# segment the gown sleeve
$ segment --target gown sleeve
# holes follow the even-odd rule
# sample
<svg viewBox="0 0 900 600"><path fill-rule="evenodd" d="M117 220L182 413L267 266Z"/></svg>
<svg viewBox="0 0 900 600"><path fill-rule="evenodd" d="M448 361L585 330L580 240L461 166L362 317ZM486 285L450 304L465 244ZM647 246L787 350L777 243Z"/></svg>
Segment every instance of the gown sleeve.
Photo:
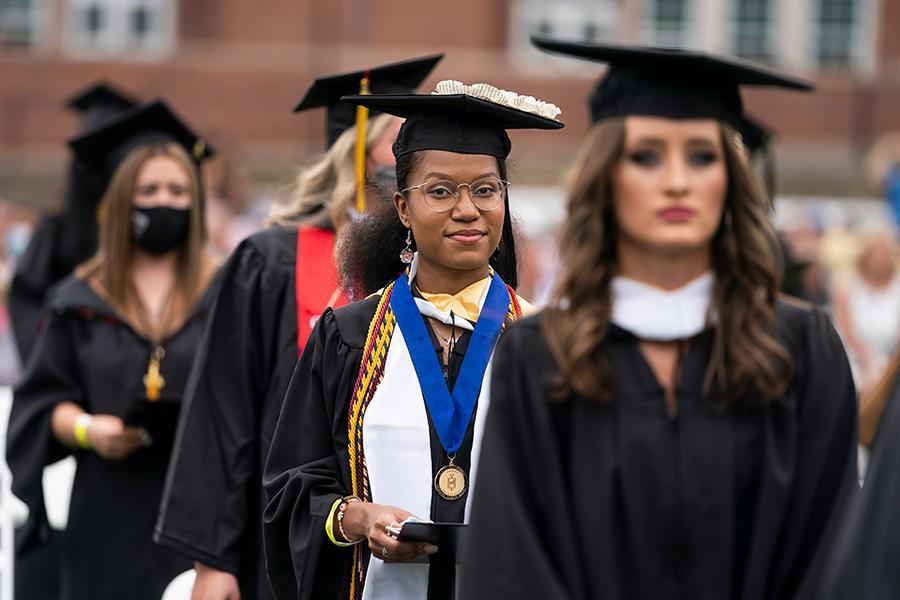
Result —
<svg viewBox="0 0 900 600"><path fill-rule="evenodd" d="M264 478L266 502L263 527L266 560L270 586L277 599L308 599L312 597L338 597L338 592L346 587L352 564L353 548L336 548L326 537L325 522L333 503L351 491L347 464L346 401L353 388L361 351L350 347L341 339L333 311L329 308L318 321L292 377L270 447Z"/></svg>
<svg viewBox="0 0 900 600"><path fill-rule="evenodd" d="M475 599L515 598L566 599L578 600L591 597L584 592L582 559L577 552L576 524L563 479L561 450L545 398L550 382L535 374L547 373L541 361L552 360L540 342L538 322L532 318L511 326L501 339L495 352L492 378L491 399L474 493L470 526L467 533L465 557L460 570L460 598Z"/></svg>
<svg viewBox="0 0 900 600"><path fill-rule="evenodd" d="M857 459L857 407L855 386L844 347L829 318L819 309L806 314L806 327L793 343L796 371L794 377L798 400L795 477L785 520L785 528L778 543L778 560L771 566L774 588L766 597L816 598L815 588L821 580L823 565L834 539L843 509L858 490ZM778 474L780 465L770 465L770 472Z"/></svg>
<svg viewBox="0 0 900 600"><path fill-rule="evenodd" d="M263 319L280 314L280 308L271 305L264 259L244 242L216 277L214 295L189 378L161 503L154 539L161 544L217 569L237 575L241 569L249 509L258 491L257 485L259 453L258 444L259 410L265 390L266 370L272 359Z"/></svg>
<svg viewBox="0 0 900 600"><path fill-rule="evenodd" d="M68 401L84 406L82 387L78 377L78 364L71 332L65 318L55 314L49 321L47 329L40 336L22 379L15 391L10 416L6 445L7 461L13 477L12 490L29 508L28 521L18 534L17 545L20 553L48 540L49 526L46 520L42 480L44 467L66 457L72 451L57 441L52 431L51 422L54 407L61 402Z"/></svg>
<svg viewBox="0 0 900 600"><path fill-rule="evenodd" d="M847 598L862 600L879 600L895 597L900 587L900 571L897 567L897 558L900 554L900 444L900 379L895 379L869 460L864 486L859 494L852 499L846 512L823 579L819 597L826 600L841 600Z"/></svg>

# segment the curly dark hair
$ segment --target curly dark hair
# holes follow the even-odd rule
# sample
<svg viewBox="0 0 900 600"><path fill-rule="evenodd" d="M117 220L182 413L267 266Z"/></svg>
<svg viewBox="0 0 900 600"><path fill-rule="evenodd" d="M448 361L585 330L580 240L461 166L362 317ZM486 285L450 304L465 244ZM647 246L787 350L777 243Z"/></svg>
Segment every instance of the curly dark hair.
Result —
<svg viewBox="0 0 900 600"><path fill-rule="evenodd" d="M396 186L391 190L384 182L377 184L370 182L366 196L376 195L380 200L369 203L373 208L361 218L347 225L339 234L336 252L336 258L342 286L353 300L359 300L379 290L406 268L398 256L406 244L407 230L401 222L391 198L395 189L400 190L407 188L410 174L418 164L420 153L415 152L397 157L396 168ZM504 207L505 215L500 244L491 257L490 264L506 283L514 288L518 285L515 235L515 229L509 210L509 194L507 193ZM500 179L507 179L507 166L505 161L497 159Z"/></svg>
<svg viewBox="0 0 900 600"><path fill-rule="evenodd" d="M734 131L725 123L721 127L729 183L722 222L711 243L716 282L712 301L719 318L716 324L705 388L708 393L714 381L725 394L727 406L752 398L763 403L781 394L787 387L792 369L791 357L772 327L781 269L777 238L767 215L771 205L762 186L749 167L739 148L733 144ZM623 118L602 121L589 132L569 177L567 214L559 238L561 270L554 293L556 302L544 311L542 326L545 338L562 374L554 394L558 399L572 392L600 402L610 400L612 374L602 351L611 315L610 283L616 271L617 229L613 212L610 180L612 169L623 150L625 134Z"/></svg>

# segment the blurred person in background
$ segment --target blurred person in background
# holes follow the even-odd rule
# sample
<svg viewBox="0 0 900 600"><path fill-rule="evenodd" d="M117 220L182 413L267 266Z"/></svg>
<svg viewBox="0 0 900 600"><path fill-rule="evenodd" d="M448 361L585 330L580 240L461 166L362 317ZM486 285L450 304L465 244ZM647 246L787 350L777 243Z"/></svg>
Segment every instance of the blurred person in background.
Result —
<svg viewBox="0 0 900 600"><path fill-rule="evenodd" d="M97 213L99 203L107 182L103 175L84 168L72 157L68 166L62 206L57 214L49 214L41 217L25 253L20 260L9 292L9 308L22 362L26 362L38 334L43 306L50 288L70 274L76 266L91 257L97 251L98 235ZM135 106L133 99L105 83L99 82L87 87L68 100L66 106L80 115L79 133L83 133L95 128L108 119Z"/></svg>
<svg viewBox="0 0 900 600"><path fill-rule="evenodd" d="M32 223L24 218L26 214L19 208L0 201L0 275L0 386L12 386L16 384L21 373L22 363L16 342L8 306L9 291L16 266L28 246L32 233Z"/></svg>
<svg viewBox="0 0 900 600"><path fill-rule="evenodd" d="M881 377L860 398L860 444L870 450L874 447L881 431L880 424L887 407L890 403L898 401L894 399L900 392L900 349L897 350L882 373ZM898 429L884 435L895 435L899 433Z"/></svg>
<svg viewBox="0 0 900 600"><path fill-rule="evenodd" d="M199 162L212 152L161 100L127 111L69 142L79 162L110 181L104 195L98 252L53 290L47 304L47 320L14 397L7 438L7 458L13 477L12 491L29 506L28 521L16 540L21 553L40 545L48 536L42 484L43 467L71 453L77 461L67 527L62 539L61 572L44 572L38 576L60 582L62 599L159 599L166 586L178 574L190 568L190 561L153 543L152 534L174 436L177 414L210 300L209 288L216 269L216 259L204 250Z"/></svg>
<svg viewBox="0 0 900 600"><path fill-rule="evenodd" d="M900 446L900 351L894 357L882 377L861 400L860 417L860 442L871 449L863 489L852 500L845 514L822 580L819 597L823 600L895 600L900 598L900 572L897 561L900 555Z"/></svg>
<svg viewBox="0 0 900 600"><path fill-rule="evenodd" d="M192 593L195 600L271 599L262 549L262 474L270 442L293 369L315 323L326 307L344 303L333 258L335 235L356 215L360 178L374 177L395 164L391 151L401 120L381 113L362 120L355 106L340 102L340 96L359 92L363 78L374 94L413 90L424 80L444 55L435 55L360 71L322 77L314 82L294 111L324 107L327 151L321 159L299 173L295 191L289 205L273 207L270 226L242 242L223 268L222 283L199 350L191 392L179 426L180 434L169 474L156 531L157 542L194 559L197 575Z"/></svg>
<svg viewBox="0 0 900 600"><path fill-rule="evenodd" d="M866 155L865 160L866 173L870 186L883 195L893 215L896 227L900 227L900 131L886 132L879 138Z"/></svg>
<svg viewBox="0 0 900 600"><path fill-rule="evenodd" d="M21 373L21 364L10 320L7 304L10 280L7 276L0 275L0 386L13 386L17 383Z"/></svg>
<svg viewBox="0 0 900 600"><path fill-rule="evenodd" d="M863 392L873 385L881 376L900 339L900 276L898 272L898 248L895 231L877 229L862 236L861 248L855 262L855 268L835 285L832 302L838 327L847 346L854 372L857 387Z"/></svg>
<svg viewBox="0 0 900 600"><path fill-rule="evenodd" d="M782 287L783 292L822 307L829 306L831 301L831 279L829 270L820 259L820 243L822 232L818 225L811 219L802 219L785 227L780 234L780 238L784 255L785 269Z"/></svg>
<svg viewBox="0 0 900 600"><path fill-rule="evenodd" d="M223 258L227 258L243 240L259 230L263 224L248 210L246 182L235 161L229 157L224 156L219 147L219 154L204 165L205 220L208 234L208 242L211 250Z"/></svg>

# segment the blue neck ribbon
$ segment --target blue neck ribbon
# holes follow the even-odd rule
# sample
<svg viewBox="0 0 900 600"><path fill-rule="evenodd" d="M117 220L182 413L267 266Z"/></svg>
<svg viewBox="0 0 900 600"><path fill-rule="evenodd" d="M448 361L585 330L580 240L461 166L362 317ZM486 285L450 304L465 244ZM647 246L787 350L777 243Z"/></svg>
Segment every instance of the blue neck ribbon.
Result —
<svg viewBox="0 0 900 600"><path fill-rule="evenodd" d="M464 359L451 394L447 386L435 350L411 292L405 272L399 276L394 285L390 303L412 359L426 405L441 443L448 454L454 454L461 446L480 392L485 371L508 311L509 303L509 293L505 284L497 273L493 275L486 298L468 345Z"/></svg>

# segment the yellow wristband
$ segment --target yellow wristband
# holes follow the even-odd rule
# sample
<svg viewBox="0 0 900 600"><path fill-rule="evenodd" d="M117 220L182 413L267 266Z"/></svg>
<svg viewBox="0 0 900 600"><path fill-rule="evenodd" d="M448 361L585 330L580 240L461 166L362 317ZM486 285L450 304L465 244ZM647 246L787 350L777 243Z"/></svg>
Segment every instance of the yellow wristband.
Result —
<svg viewBox="0 0 900 600"><path fill-rule="evenodd" d="M335 515L339 509L342 503L348 502L348 498L339 498L333 503L325 524L326 534L330 542L339 547L347 547L355 545L361 542L364 538L361 539L354 542L348 542L340 540L335 534L334 529L334 523Z"/></svg>
<svg viewBox="0 0 900 600"><path fill-rule="evenodd" d="M91 448L90 441L88 435L88 429L92 421L92 414L84 413L77 417L74 426L74 435L76 442L80 448L87 450Z"/></svg>

